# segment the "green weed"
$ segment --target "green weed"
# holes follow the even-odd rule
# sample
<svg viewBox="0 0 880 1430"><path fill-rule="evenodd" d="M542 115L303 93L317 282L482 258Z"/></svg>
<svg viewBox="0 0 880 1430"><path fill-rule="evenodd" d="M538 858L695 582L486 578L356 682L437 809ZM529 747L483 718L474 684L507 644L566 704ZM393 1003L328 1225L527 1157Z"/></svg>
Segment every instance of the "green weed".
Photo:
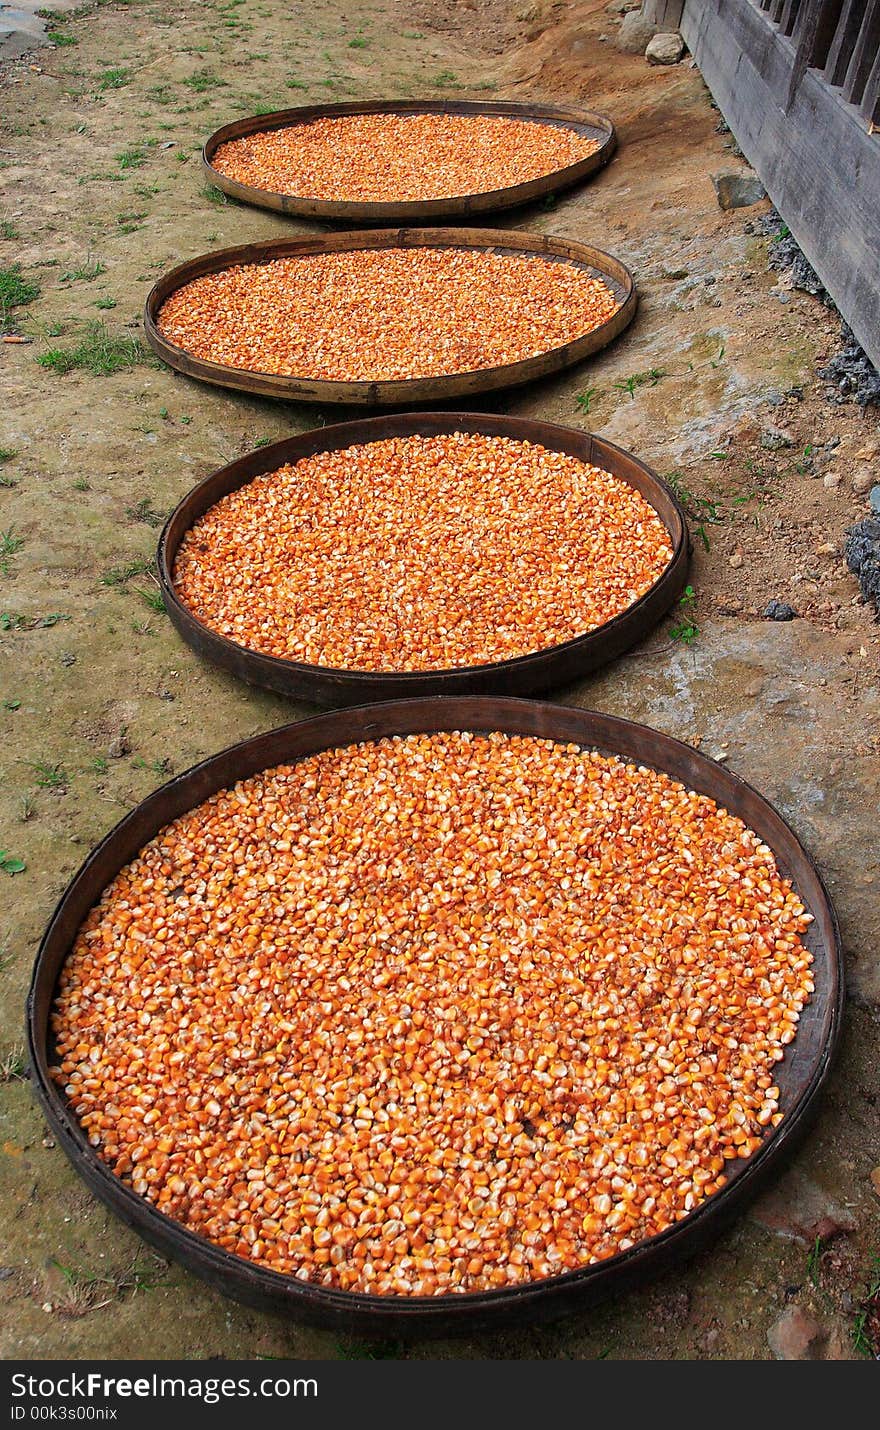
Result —
<svg viewBox="0 0 880 1430"><path fill-rule="evenodd" d="M112 67L99 74L97 87L99 92L119 89L128 85L131 81L131 72L125 67Z"/></svg>
<svg viewBox="0 0 880 1430"><path fill-rule="evenodd" d="M24 538L14 535L14 528L10 527L4 532L0 532L0 573L8 576L8 559L25 545Z"/></svg>
<svg viewBox="0 0 880 1430"><path fill-rule="evenodd" d="M664 370L653 368L645 372L635 373L620 381L613 384L615 388L627 392L633 401L636 389L647 384L654 386L663 378L668 375Z"/></svg>
<svg viewBox="0 0 880 1430"><path fill-rule="evenodd" d="M699 633L699 628L693 618L691 612L696 600L694 589L691 585L687 585L679 602L679 607L681 611L681 618L672 628L670 634L672 639L687 645L691 644L697 637Z"/></svg>
<svg viewBox="0 0 880 1430"><path fill-rule="evenodd" d="M40 788L59 790L65 789L69 781L67 773L61 764L52 764L42 761L28 762L29 767L34 771L36 777L35 784Z"/></svg>
<svg viewBox="0 0 880 1430"><path fill-rule="evenodd" d="M8 268L0 269L0 332L6 332L12 325L11 312L16 308L30 304L40 295L40 289L38 285L23 277L20 263L15 263Z"/></svg>
<svg viewBox="0 0 880 1430"><path fill-rule="evenodd" d="M133 577L150 571L153 562L145 560L134 560L123 565L112 567L102 574L99 579L102 584L108 587L120 587Z"/></svg>
<svg viewBox="0 0 880 1430"><path fill-rule="evenodd" d="M149 497L141 498L134 506L125 508L125 515L132 520L140 522L154 528L160 527L165 522L165 513L153 508Z"/></svg>
<svg viewBox="0 0 880 1430"><path fill-rule="evenodd" d="M86 371L95 376L106 376L122 370L131 370L136 364L150 362L149 354L139 339L120 334L110 334L102 321L89 322L81 341L71 348L53 348L39 355L36 360L41 366L63 376L76 369Z"/></svg>
<svg viewBox="0 0 880 1430"><path fill-rule="evenodd" d="M597 398L601 390L597 387L592 387L577 395L575 400L577 405L584 414L590 414L592 402Z"/></svg>
<svg viewBox="0 0 880 1430"><path fill-rule="evenodd" d="M17 873L24 872L27 866L24 860L12 854L5 850L0 849L0 870L8 874L13 875Z"/></svg>

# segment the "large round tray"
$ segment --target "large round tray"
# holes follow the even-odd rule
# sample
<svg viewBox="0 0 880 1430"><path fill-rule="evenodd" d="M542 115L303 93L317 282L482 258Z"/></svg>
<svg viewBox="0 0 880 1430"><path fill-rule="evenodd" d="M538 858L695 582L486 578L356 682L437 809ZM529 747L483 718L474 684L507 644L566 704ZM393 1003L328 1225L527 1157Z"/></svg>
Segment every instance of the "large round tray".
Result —
<svg viewBox="0 0 880 1430"><path fill-rule="evenodd" d="M424 222L495 212L525 204L576 185L607 164L615 152L617 141L613 123L604 115L574 108L513 102L423 100L356 102L298 107L234 121L215 131L203 146L202 162L208 182L241 202L292 215L355 223ZM213 158L220 145L244 137L320 119L373 114L411 115L428 113L454 115L495 115L568 128L599 142L600 148L584 159L524 183L493 190L445 198L415 201L355 202L322 200L260 189L232 179L213 167Z"/></svg>
<svg viewBox="0 0 880 1430"><path fill-rule="evenodd" d="M145 335L153 348L173 369L213 384L286 399L362 405L402 405L445 399L522 384L573 365L605 347L627 327L636 313L637 297L631 273L619 260L591 246L557 237L493 229L421 228L370 230L251 244L210 252L177 266L158 280L147 297L144 317ZM504 253L533 253L583 266L609 284L621 307L594 330L564 345L514 363L449 375L375 381L325 380L250 371L195 357L160 334L157 321L163 303L177 290L196 278L234 266L265 263L278 258L330 252L399 247L449 247L491 250Z"/></svg>
<svg viewBox="0 0 880 1430"><path fill-rule="evenodd" d="M168 614L183 639L201 655L244 680L317 705L341 706L410 696L484 694L527 695L560 686L609 661L649 633L680 594L686 580L689 551L686 519L675 496L653 471L629 453L592 434L547 423L483 414L440 412L379 417L316 429L256 450L208 477L186 495L167 522L159 540L157 562L160 582ZM640 492L657 511L670 533L674 557L649 591L629 608L595 630L557 646L496 663L425 672L372 672L329 668L283 659L245 648L202 623L177 596L173 580L174 563L184 535L216 502L261 474L317 453L393 437L467 431L535 443L609 470Z"/></svg>
<svg viewBox="0 0 880 1430"><path fill-rule="evenodd" d="M829 1073L840 1032L843 994L839 932L831 903L813 862L779 814L751 786L685 744L643 726L603 714L536 702L467 698L397 702L330 713L264 734L223 751L166 784L129 813L91 854L69 886L53 916L38 952L26 1011L33 1086L55 1136L95 1195L148 1241L223 1292L258 1308L280 1311L296 1319L351 1332L420 1335L460 1333L518 1323L527 1324L585 1306L658 1274L709 1243L781 1166L802 1137ZM268 1270L224 1251L165 1216L116 1177L100 1159L49 1073L52 1057L49 1019L58 976L84 918L112 879L163 826L237 780L328 748L392 735L457 729L483 733L496 730L577 743L663 770L740 816L773 850L780 866L815 919L804 938L813 955L815 991L798 1022L796 1035L775 1071L784 1118L751 1157L727 1164L728 1183L672 1227L614 1257L559 1276L496 1291L415 1298L343 1292Z"/></svg>

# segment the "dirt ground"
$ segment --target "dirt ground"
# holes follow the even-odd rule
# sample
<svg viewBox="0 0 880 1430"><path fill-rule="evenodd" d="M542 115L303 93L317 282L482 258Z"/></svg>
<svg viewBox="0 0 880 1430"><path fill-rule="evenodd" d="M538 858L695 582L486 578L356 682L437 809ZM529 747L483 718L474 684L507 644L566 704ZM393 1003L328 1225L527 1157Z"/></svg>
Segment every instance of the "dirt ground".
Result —
<svg viewBox="0 0 880 1430"><path fill-rule="evenodd" d="M865 1352L863 1302L880 1253L877 1039L880 1008L876 819L880 778L879 631L840 555L844 530L867 511L851 480L880 463L878 410L832 403L816 369L837 344L838 319L814 299L786 289L767 265L768 240L752 231L758 210L720 212L709 174L738 163L699 75L688 63L659 70L614 48L618 20L599 4L402 0L348 6L337 0L209 0L199 5L138 1L85 6L55 22L56 45L0 67L0 271L16 263L40 295L10 313L26 344L0 344L0 530L9 536L0 553L0 847L25 870L0 874L0 1173L6 1224L0 1233L0 1352L6 1357L301 1357L770 1358L769 1331L799 1307L818 1324L809 1354L839 1359ZM155 1256L92 1199L46 1132L21 1064L23 1005L36 945L57 898L86 853L122 814L168 776L229 743L309 713L209 669L183 646L156 605L149 569L161 518L199 478L257 444L347 415L210 390L133 353L135 364L106 376L40 367L38 355L75 348L97 319L112 337L138 338L143 300L157 273L204 249L297 231L291 221L228 203L204 185L197 158L203 137L228 118L306 101L433 94L579 100L614 116L621 142L615 161L588 187L503 223L592 241L619 254L634 270L642 299L637 321L608 352L571 373L490 401L497 410L597 429L674 478L694 518L694 639L674 639L671 618L639 649L557 699L629 715L694 742L758 785L782 810L819 861L841 917L849 980L844 1048L817 1126L779 1187L704 1255L645 1289L545 1328L403 1347L363 1343L242 1309ZM760 614L772 598L792 604L798 619L774 624Z"/></svg>

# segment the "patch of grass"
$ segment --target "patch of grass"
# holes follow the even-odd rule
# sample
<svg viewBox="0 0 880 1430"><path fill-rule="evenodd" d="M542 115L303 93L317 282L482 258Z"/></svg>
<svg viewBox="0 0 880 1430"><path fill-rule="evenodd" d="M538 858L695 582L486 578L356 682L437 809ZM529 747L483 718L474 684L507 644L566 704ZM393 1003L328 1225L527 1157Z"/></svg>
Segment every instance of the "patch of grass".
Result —
<svg viewBox="0 0 880 1430"><path fill-rule="evenodd" d="M438 73L431 82L434 88L461 87L458 80L456 73L450 70L445 70Z"/></svg>
<svg viewBox="0 0 880 1430"><path fill-rule="evenodd" d="M65 1286L62 1294L53 1298L54 1308L59 1316L68 1319L78 1319L142 1291L149 1290L163 1283L164 1278L152 1272L145 1274L135 1262L122 1271L97 1274L66 1266L53 1257L51 1261L64 1278ZM163 1263L154 1258L157 1270Z"/></svg>
<svg viewBox="0 0 880 1430"><path fill-rule="evenodd" d="M79 281L92 282L107 271L104 263L90 256L85 263L78 267L63 274L59 281L63 284L68 284Z"/></svg>
<svg viewBox="0 0 880 1430"><path fill-rule="evenodd" d="M632 400L634 400L635 391L640 387L647 384L654 386L667 374L664 370L653 368L645 372L632 374L627 378L613 384L615 388L627 392Z"/></svg>
<svg viewBox="0 0 880 1430"><path fill-rule="evenodd" d="M156 759L149 763L141 756L136 756L132 761L132 765L136 767L148 770L157 775L164 775L170 773L172 769L171 762L167 757L163 759Z"/></svg>
<svg viewBox="0 0 880 1430"><path fill-rule="evenodd" d="M12 222L8 220L2 220L0 223L0 238L12 241L20 239L20 234L18 230Z"/></svg>
<svg viewBox="0 0 880 1430"><path fill-rule="evenodd" d="M21 706L21 700L16 698L8 698L3 701L3 709L12 712L17 711Z"/></svg>
<svg viewBox="0 0 880 1430"><path fill-rule="evenodd" d="M93 305L97 308L103 310L113 310L117 305L116 300L108 297L102 297L95 301Z"/></svg>
<svg viewBox="0 0 880 1430"><path fill-rule="evenodd" d="M141 221L147 216L145 212L134 212L128 213L124 212L117 215L116 221L119 231L124 234L128 234L139 230L143 225Z"/></svg>
<svg viewBox="0 0 880 1430"><path fill-rule="evenodd" d="M101 321L89 322L81 340L74 347L50 349L35 359L41 366L63 376L76 369L86 371L95 376L106 376L122 370L130 370L136 365L150 360L146 349L139 339L120 334L111 334Z"/></svg>
<svg viewBox="0 0 880 1430"><path fill-rule="evenodd" d="M27 822L33 817L36 812L36 807L35 802L31 796L27 794L21 798L19 806L19 818L22 823Z"/></svg>
<svg viewBox="0 0 880 1430"><path fill-rule="evenodd" d="M41 291L38 285L25 278L20 264L16 263L7 268L0 269L0 332L5 332L12 324L11 315L14 309L29 304L39 297Z"/></svg>
<svg viewBox="0 0 880 1430"><path fill-rule="evenodd" d="M14 459L18 454L18 449L10 448L0 447L0 464L8 462Z"/></svg>
<svg viewBox="0 0 880 1430"><path fill-rule="evenodd" d="M223 191L209 184L203 187L201 191L202 196L211 202L223 206L229 205L234 206L242 206L234 198L228 195ZM256 110L257 113L262 112L268 113L273 111L267 109L263 111Z"/></svg>
<svg viewBox="0 0 880 1430"><path fill-rule="evenodd" d="M28 767L33 770L36 778L35 782L38 788L61 790L66 788L68 783L68 776L62 764L50 764L44 761L36 762L28 762Z"/></svg>
<svg viewBox="0 0 880 1430"><path fill-rule="evenodd" d="M591 410L591 405L593 401L600 393L600 389L596 387L592 387L577 395L575 400L577 405L584 414L589 414Z"/></svg>
<svg viewBox="0 0 880 1430"><path fill-rule="evenodd" d="M129 69L122 67L112 67L102 72L98 77L97 91L102 92L119 89L128 85L131 81L131 73Z"/></svg>
<svg viewBox="0 0 880 1430"><path fill-rule="evenodd" d="M146 157L139 145L125 149L116 154L115 159L121 170L131 170L143 167L146 162Z"/></svg>
<svg viewBox="0 0 880 1430"><path fill-rule="evenodd" d="M25 871L27 862L5 850L0 849L0 870L10 875Z"/></svg>
<svg viewBox="0 0 880 1430"><path fill-rule="evenodd" d="M362 36L358 36L349 41L349 48L358 49L365 49L369 47L369 40Z"/></svg>
<svg viewBox="0 0 880 1430"><path fill-rule="evenodd" d="M691 644L697 637L700 630L692 616L692 610L696 599L694 590L691 585L687 585L679 602L679 609L681 613L681 618L673 627L670 633L672 639L686 645Z"/></svg>
<svg viewBox="0 0 880 1430"><path fill-rule="evenodd" d="M196 72L182 82L197 93L202 93L214 87L227 87L227 82L210 71L205 69Z"/></svg>
<svg viewBox="0 0 880 1430"><path fill-rule="evenodd" d="M58 48L76 46L79 42L77 38L67 33L55 30L47 31L47 39Z"/></svg>
<svg viewBox="0 0 880 1430"><path fill-rule="evenodd" d="M163 596L157 584L154 589L142 588L135 588L136 592L150 609L158 613L167 614Z"/></svg>
<svg viewBox="0 0 880 1430"><path fill-rule="evenodd" d="M12 1049L0 1058L0 1082L5 1083L26 1080L27 1072L27 1064L23 1045L15 1044ZM0 851L0 860L4 852Z"/></svg>
<svg viewBox="0 0 880 1430"><path fill-rule="evenodd" d="M125 509L125 515L132 520L140 522L154 528L160 527L165 522L165 514L157 509L153 509L150 498L146 497L139 500L136 504Z"/></svg>
<svg viewBox="0 0 880 1430"><path fill-rule="evenodd" d="M72 484L74 490L82 492L90 491L91 487L89 481L85 477L81 477L74 480Z"/></svg>
<svg viewBox="0 0 880 1430"><path fill-rule="evenodd" d="M8 576L8 558L12 556L24 546L24 538L14 535L14 528L10 527L5 531L0 533L0 573Z"/></svg>
<svg viewBox="0 0 880 1430"><path fill-rule="evenodd" d="M110 587L121 587L134 576L144 574L151 570L152 562L145 560L135 560L120 566L111 567L99 577L101 584Z"/></svg>
<svg viewBox="0 0 880 1430"><path fill-rule="evenodd" d="M286 82L288 88L298 90L305 90L309 87L307 83L296 79L291 79Z"/></svg>

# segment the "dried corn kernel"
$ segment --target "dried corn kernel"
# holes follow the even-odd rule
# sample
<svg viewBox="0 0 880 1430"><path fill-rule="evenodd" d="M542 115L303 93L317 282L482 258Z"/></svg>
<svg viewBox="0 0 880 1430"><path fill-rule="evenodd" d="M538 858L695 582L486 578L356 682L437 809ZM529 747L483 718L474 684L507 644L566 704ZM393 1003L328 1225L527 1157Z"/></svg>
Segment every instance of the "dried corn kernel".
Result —
<svg viewBox="0 0 880 1430"><path fill-rule="evenodd" d="M455 197L521 185L582 161L597 151L600 142L566 125L494 115L417 114L407 115L380 113L321 118L254 133L219 145L212 159L212 167L229 178L258 189L310 199L343 202L407 202Z"/></svg>
<svg viewBox="0 0 880 1430"><path fill-rule="evenodd" d="M192 280L175 291L162 305L157 324L163 337L198 358L244 370L319 380L382 381L456 374L514 363L562 346L587 334L610 318L620 305L611 288L582 265L532 254L507 254L484 250L446 247L361 249L286 257L232 267Z"/></svg>
<svg viewBox="0 0 880 1430"><path fill-rule="evenodd" d="M118 875L86 920L62 972L52 1020L60 1064L53 1070L89 1140L112 1170L161 1211L238 1256L318 1284L387 1295L433 1295L510 1286L607 1258L682 1219L723 1184L725 1165L762 1144L766 1108L780 1106L771 1075L813 987L802 934L811 920L765 844L736 817L663 773L543 738L453 733L400 737L328 751L241 781L168 825Z"/></svg>
<svg viewBox="0 0 880 1430"><path fill-rule="evenodd" d="M430 670L507 660L581 636L620 614L649 590L673 558L669 533L654 509L635 489L607 472L536 444L461 432L383 440L312 456L256 478L209 509L185 536L176 558L174 580L178 595L200 621L239 644L272 656L323 666L362 670Z"/></svg>

